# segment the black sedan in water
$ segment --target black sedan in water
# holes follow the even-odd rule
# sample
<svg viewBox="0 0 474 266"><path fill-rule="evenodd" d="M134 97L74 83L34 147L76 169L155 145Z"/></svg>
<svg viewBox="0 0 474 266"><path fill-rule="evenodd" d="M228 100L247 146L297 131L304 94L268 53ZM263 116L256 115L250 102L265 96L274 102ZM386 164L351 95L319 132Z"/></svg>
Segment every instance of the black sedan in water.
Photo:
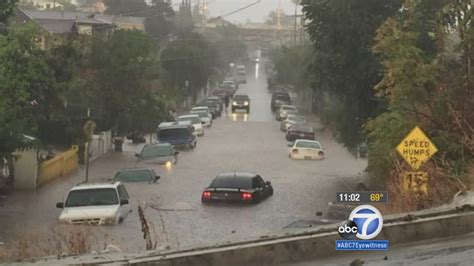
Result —
<svg viewBox="0 0 474 266"><path fill-rule="evenodd" d="M229 202L252 203L257 203L270 196L273 195L273 188L270 182L265 182L260 175L252 173L240 172L234 172L230 173L225 173L218 175L202 193L201 201L204 203L215 202Z"/></svg>
<svg viewBox="0 0 474 266"><path fill-rule="evenodd" d="M297 139L301 139L314 140L315 138L314 129L310 126L306 124L295 124L291 126L290 126L287 131L286 138L288 141L293 141Z"/></svg>

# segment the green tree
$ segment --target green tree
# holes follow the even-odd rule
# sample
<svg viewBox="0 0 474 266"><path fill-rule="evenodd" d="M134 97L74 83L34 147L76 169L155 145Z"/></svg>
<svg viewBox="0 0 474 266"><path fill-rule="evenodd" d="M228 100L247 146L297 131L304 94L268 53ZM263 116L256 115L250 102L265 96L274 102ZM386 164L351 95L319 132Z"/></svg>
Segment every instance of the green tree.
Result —
<svg viewBox="0 0 474 266"><path fill-rule="evenodd" d="M400 160L393 152L393 148L413 126L420 125L434 141L440 151L437 156L439 165L448 176L461 177L474 154L472 138L474 118L471 114L474 100L470 93L469 80L472 76L468 69L469 60L462 60L473 56L468 44L474 35L470 25L472 18L472 12L467 1L450 2L446 1L434 1L430 7L422 1L407 0L404 4L404 10L397 16L389 19L378 29L374 51L381 57L385 72L383 80L374 88L378 95L387 99L389 109L368 123L369 139L369 171L380 180L386 181L394 167L395 161ZM460 72L454 69L465 69Z"/></svg>
<svg viewBox="0 0 474 266"><path fill-rule="evenodd" d="M323 0L311 1L307 0L302 2L304 14L308 20L307 31L313 43L314 53L312 68L315 81L313 85L314 93L318 100L317 105L323 106L321 115L324 121L334 129L337 140L349 148L353 148L366 139L363 125L368 118L376 114L380 109L380 104L375 98L372 88L380 80L381 70L378 59L371 52L375 31L383 22L387 18L399 10L401 6L401 1L385 0L368 0L364 1L350 0ZM331 104L324 103L329 99Z"/></svg>
<svg viewBox="0 0 474 266"><path fill-rule="evenodd" d="M161 53L161 60L163 68L168 72L170 77L173 81L174 86L181 89L181 94L195 97L198 90L205 86L210 75L213 73L215 64L216 54L215 50L199 33L190 32L183 35L180 35L178 39L170 43ZM189 84L189 91L184 91L187 80Z"/></svg>
<svg viewBox="0 0 474 266"><path fill-rule="evenodd" d="M7 21L13 13L17 2L19 1L17 0L2 0L4 1L0 1L0 23L2 23L6 24L7 22Z"/></svg>
<svg viewBox="0 0 474 266"><path fill-rule="evenodd" d="M144 0L105 0L104 2L107 7L105 14L119 15L142 16L142 14L146 14L150 8Z"/></svg>
<svg viewBox="0 0 474 266"><path fill-rule="evenodd" d="M146 25L146 30L151 36L160 41L157 43L162 43L170 38L168 36L175 30L174 19L176 14L173 9L170 5L168 1L162 0L152 0L150 11L146 13L147 20Z"/></svg>
<svg viewBox="0 0 474 266"><path fill-rule="evenodd" d="M34 24L27 24L26 26L20 27L12 27L5 36L0 35L0 81L0 124L0 158L6 158L12 164L12 152L24 146L24 134L35 134L37 125L36 122L37 118L45 114L49 109L49 102L55 98L56 85L52 68L48 64L48 56L46 51L41 50L37 44L37 40L40 36L40 32Z"/></svg>
<svg viewBox="0 0 474 266"><path fill-rule="evenodd" d="M120 30L113 33L111 38L106 40L99 38L94 38L89 59L89 66L93 79L93 83L86 82L91 88L91 94L93 98L90 104L97 106L95 111L101 117L108 128L118 126L120 121L126 118L129 114L134 113L134 109L138 107L138 103L149 96L151 92L147 90L148 81L153 78L150 73L156 74L149 69L156 67L154 52L156 48L150 37L138 30Z"/></svg>

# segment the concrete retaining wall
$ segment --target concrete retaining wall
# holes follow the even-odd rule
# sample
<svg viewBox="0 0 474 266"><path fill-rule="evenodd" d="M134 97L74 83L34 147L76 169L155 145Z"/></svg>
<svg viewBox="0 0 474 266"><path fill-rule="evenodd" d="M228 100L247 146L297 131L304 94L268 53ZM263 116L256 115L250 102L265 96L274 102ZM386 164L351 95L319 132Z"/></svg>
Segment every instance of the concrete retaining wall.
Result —
<svg viewBox="0 0 474 266"><path fill-rule="evenodd" d="M91 264L99 264L110 263L119 264L160 265L170 266L187 265L273 265L338 256L341 251L335 251L335 240L341 239L336 230L337 225L329 225L315 230L276 236L217 246L197 248L179 251L170 251L164 252L152 251L133 254L111 253L94 255L94 256L71 257L58 260L53 258L35 261L40 263L59 264L76 264L80 263ZM377 239L388 239L390 246L449 236L454 237L474 232L474 207L468 205L430 212L414 213L410 215L400 215L384 221L384 229ZM357 251L357 255L363 255L363 251ZM351 251L344 251L345 255Z"/></svg>

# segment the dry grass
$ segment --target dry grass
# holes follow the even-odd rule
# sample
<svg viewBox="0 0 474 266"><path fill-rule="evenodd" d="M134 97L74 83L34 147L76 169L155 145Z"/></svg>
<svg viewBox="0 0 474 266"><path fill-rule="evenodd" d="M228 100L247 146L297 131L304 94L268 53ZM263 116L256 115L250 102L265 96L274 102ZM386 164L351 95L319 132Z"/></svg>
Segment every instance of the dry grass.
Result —
<svg viewBox="0 0 474 266"><path fill-rule="evenodd" d="M0 246L0 261L18 261L49 256L58 256L56 257L75 255L80 255L104 249L106 246L108 241L112 242L106 234L100 234L100 236L93 234L88 226L80 226L72 228L59 225L59 226L52 228L53 233L51 237L43 237L37 234L30 234L26 233L18 238L18 240L8 245Z"/></svg>
<svg viewBox="0 0 474 266"><path fill-rule="evenodd" d="M391 173L387 186L389 197L389 203L386 205L380 208L383 213L395 213L408 212L420 210L438 206L450 202L455 194L461 190L466 190L472 187L470 182L463 183L458 179L447 176L444 170L434 164L428 164L423 169L423 171L427 172L429 177L428 186L428 195L420 191L408 191L404 189L402 173L410 170L400 162ZM474 174L474 168L473 166L471 173Z"/></svg>

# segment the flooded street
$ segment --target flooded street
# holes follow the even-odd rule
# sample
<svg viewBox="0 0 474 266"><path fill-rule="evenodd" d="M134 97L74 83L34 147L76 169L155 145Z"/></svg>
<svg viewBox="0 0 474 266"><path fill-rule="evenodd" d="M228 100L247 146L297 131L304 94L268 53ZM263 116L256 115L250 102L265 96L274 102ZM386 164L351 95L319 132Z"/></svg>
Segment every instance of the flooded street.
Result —
<svg viewBox="0 0 474 266"><path fill-rule="evenodd" d="M333 140L329 133L317 133L316 137L326 149L326 159L319 161L289 160L287 142L270 108L271 95L266 88L266 77L262 66L248 66L248 82L240 86L238 93L247 93L252 101L250 114L225 114L214 121L212 127L206 130L205 136L199 137L196 150L180 152L178 163L169 169L159 166L152 166L161 178L156 184L126 184L134 211L121 224L114 226L86 227L89 233L96 236L100 241L114 244L124 251L136 251L145 249L137 208L138 204L145 207L145 216L158 237L158 247L168 246L173 249L199 245L213 244L262 236L278 232L285 226L296 220L314 218L316 211L324 210L329 201L335 201L336 191L350 190L353 183L357 182L366 166L366 160L355 158ZM62 201L71 187L83 180L85 171L81 168L77 173L69 177L60 178L35 191L16 192L1 202L0 215L0 242L7 246L25 235L34 235L40 239L51 238L60 212L55 206L56 202ZM203 190L218 173L233 171L245 171L258 173L267 181L271 182L275 191L273 196L256 205L247 206L235 205L202 205L200 199ZM118 169L136 167L134 154L140 147L126 142L123 152L112 152L91 164L90 179L111 178ZM314 129L321 126L313 124Z"/></svg>

